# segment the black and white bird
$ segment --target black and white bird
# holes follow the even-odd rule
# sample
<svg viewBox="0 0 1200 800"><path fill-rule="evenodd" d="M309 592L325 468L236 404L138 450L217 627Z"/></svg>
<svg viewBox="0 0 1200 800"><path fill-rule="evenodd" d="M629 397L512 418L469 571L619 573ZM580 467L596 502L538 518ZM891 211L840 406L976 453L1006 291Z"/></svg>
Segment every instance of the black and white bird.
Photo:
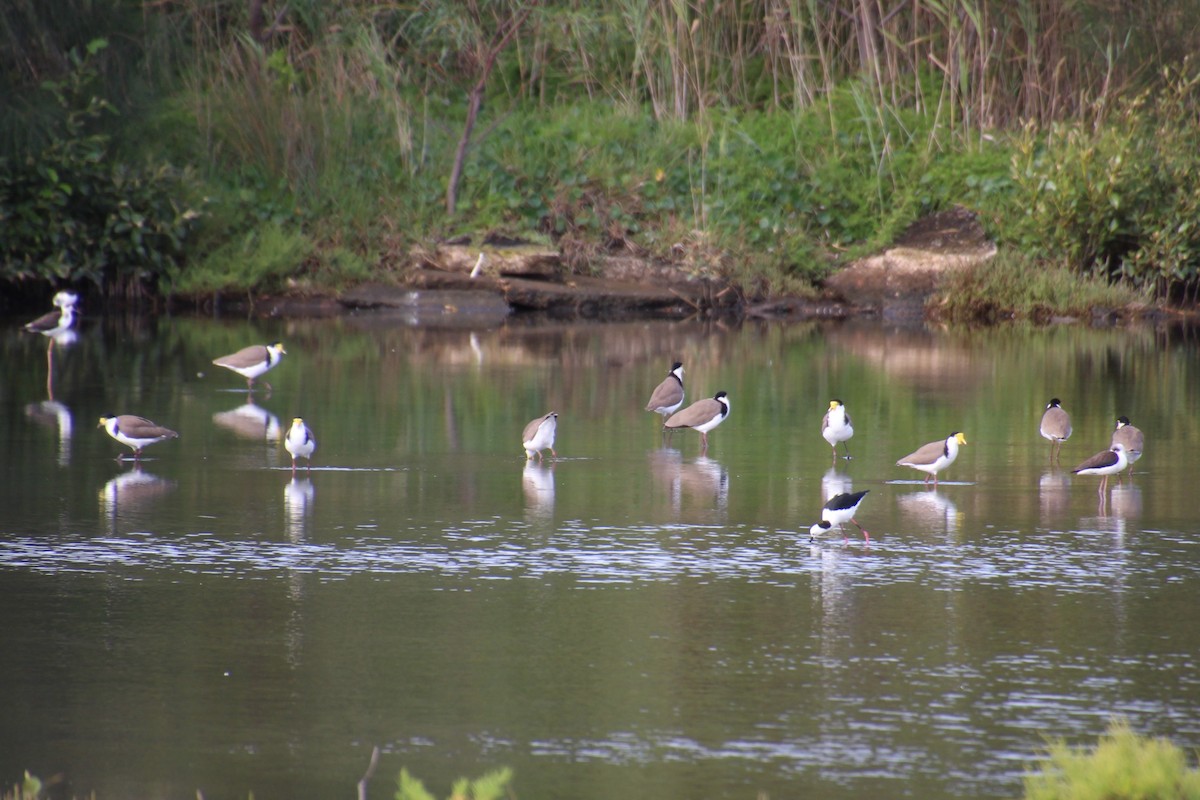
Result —
<svg viewBox="0 0 1200 800"><path fill-rule="evenodd" d="M823 437L833 448L833 460L835 464L837 458L836 447L839 442L844 443L845 459L850 459L847 442L854 434L851 418L844 404L839 399L835 399L830 402L829 407L822 420L821 427L821 433Z"/></svg>
<svg viewBox="0 0 1200 800"><path fill-rule="evenodd" d="M1090 457L1076 467L1072 472L1081 475L1101 475L1102 479L1098 491L1102 496L1106 489L1109 475L1120 473L1127 467L1129 463L1125 446L1119 442L1112 445L1111 449L1102 451Z"/></svg>
<svg viewBox="0 0 1200 800"><path fill-rule="evenodd" d="M937 474L954 462L958 455L960 445L967 444L964 433L958 432L952 432L945 440L928 443L912 453L902 458L896 462L897 466L907 466L928 473L924 483L927 485L931 476L934 480L934 486L937 487Z"/></svg>
<svg viewBox="0 0 1200 800"><path fill-rule="evenodd" d="M683 367L682 362L675 361L666 378L655 388L645 409L662 415L664 420L680 408L684 400Z"/></svg>
<svg viewBox="0 0 1200 800"><path fill-rule="evenodd" d="M553 457L558 457L554 448L558 413L551 412L542 417L535 418L526 425L522 434L522 444L526 452L527 460L532 458L536 455L539 461L543 458L542 451L549 449Z"/></svg>
<svg viewBox="0 0 1200 800"><path fill-rule="evenodd" d="M280 341L267 345L251 345L232 354L214 359L212 363L230 370L246 378L248 389L253 389L255 380L279 364L286 351ZM266 384L269 391L270 384Z"/></svg>
<svg viewBox="0 0 1200 800"><path fill-rule="evenodd" d="M1142 431L1131 424L1127 416L1120 416L1117 420L1116 427L1113 433L1110 446L1120 443L1125 447L1130 475L1134 464L1143 455L1144 435Z"/></svg>
<svg viewBox="0 0 1200 800"><path fill-rule="evenodd" d="M1057 398L1052 398L1047 405L1040 422L1038 433L1052 443L1050 460L1052 464L1060 453L1062 443L1071 436L1072 428L1070 416L1061 406L1061 401Z"/></svg>
<svg viewBox="0 0 1200 800"><path fill-rule="evenodd" d="M859 492L838 494L831 498L822 508L821 521L810 527L810 542L815 540L817 535L827 532L835 525L843 531L844 541L848 542L844 526L847 521L852 522L862 533L866 542L870 541L869 532L858 523L855 516L865 496L869 490Z"/></svg>
<svg viewBox="0 0 1200 800"><path fill-rule="evenodd" d="M178 433L140 416L108 414L100 418L98 427L103 427L112 438L133 450L135 461L140 460L142 450L150 445L179 437Z"/></svg>
<svg viewBox="0 0 1200 800"><path fill-rule="evenodd" d="M304 458L306 462L306 470L311 470L311 457L316 447L316 442L310 430L301 417L293 418L292 424L284 439L284 447L292 458L292 473L296 471L296 458Z"/></svg>
<svg viewBox="0 0 1200 800"><path fill-rule="evenodd" d="M719 391L711 398L702 399L675 413L665 420L664 426L668 429L691 428L701 433L702 449L708 449L707 433L727 419L730 411L730 405L726 391Z"/></svg>
<svg viewBox="0 0 1200 800"><path fill-rule="evenodd" d="M69 302L60 304L56 298L55 304L59 306L59 310L48 312L23 326L25 331L41 334L57 341L61 336L74 328L78 320L78 311L74 302Z"/></svg>

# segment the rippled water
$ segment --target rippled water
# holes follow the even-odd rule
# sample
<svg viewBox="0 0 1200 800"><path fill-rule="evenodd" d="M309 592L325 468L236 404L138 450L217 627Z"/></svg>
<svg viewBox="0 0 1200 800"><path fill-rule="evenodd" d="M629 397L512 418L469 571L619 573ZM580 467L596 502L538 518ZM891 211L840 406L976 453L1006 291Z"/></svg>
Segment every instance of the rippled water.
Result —
<svg viewBox="0 0 1200 800"><path fill-rule="evenodd" d="M453 778L511 765L518 797L1011 797L1048 735L1091 743L1114 714L1187 747L1200 746L1200 689L1196 680L1199 516L1194 498L1200 439L1196 346L1187 330L899 331L865 323L727 328L697 323L513 326L481 331L416 328L382 316L336 320L253 324L184 319L94 322L48 366L44 342L11 329L3 336L0 433L7 445L0 504L0 697L9 723L0 737L0 780L62 773L76 792L112 796L328 797L352 792L376 745L383 755L370 793L388 797L403 766L444 796ZM642 404L676 357L686 362L689 401L727 389L734 409L703 454L691 431L664 438ZM1104 446L1118 413L1147 431L1147 452L1130 478L1106 495L1068 468ZM180 431L181 439L151 447L139 468L113 459L121 449L91 422L107 411L145 414ZM248 342L284 339L290 355L254 397L207 362ZM893 462L900 456L955 429L970 442L933 491ZM810 543L807 528L826 496L869 489L858 516L872 540L852 527ZM856 422L850 460L835 463L816 430L829 398L844 399ZM525 462L518 439L525 422L550 410L560 412L557 461ZM1057 467L1035 428L1047 398L1061 396L1077 428ZM312 470L292 474L278 435L301 414L319 439Z"/></svg>

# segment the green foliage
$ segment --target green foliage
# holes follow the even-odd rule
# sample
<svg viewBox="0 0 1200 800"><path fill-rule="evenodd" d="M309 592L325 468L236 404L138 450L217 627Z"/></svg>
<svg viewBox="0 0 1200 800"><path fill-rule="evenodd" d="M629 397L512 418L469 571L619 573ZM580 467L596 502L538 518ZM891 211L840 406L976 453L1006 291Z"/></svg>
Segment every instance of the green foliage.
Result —
<svg viewBox="0 0 1200 800"><path fill-rule="evenodd" d="M454 782L449 800L496 800L509 794L509 785L512 779L512 770L508 768L501 768L488 773L477 779L473 780L462 778ZM426 789L421 781L411 776L406 769L402 768L398 781L398 788L395 796L396 800L436 800L435 796Z"/></svg>
<svg viewBox="0 0 1200 800"><path fill-rule="evenodd" d="M267 221L245 232L208 253L196 262L172 271L165 282L171 294L198 295L228 292L276 291L286 287L288 278L299 273L312 251L312 243L302 233L286 228L277 222Z"/></svg>
<svg viewBox="0 0 1200 800"><path fill-rule="evenodd" d="M1126 309L1144 304L1145 295L1123 285L1113 285L1100 276L1082 276L1062 262L1040 260L1014 250L1005 250L988 262L952 273L937 294L930 298L927 309L931 316L958 322L993 322L1004 319L1018 319L1044 322L1055 316L1086 315L1094 309Z"/></svg>
<svg viewBox="0 0 1200 800"><path fill-rule="evenodd" d="M1183 750L1164 739L1142 737L1132 731L1126 721L1113 721L1094 749L1072 748L1060 740L1050 744L1046 756L1039 764L1037 771L1027 772L1025 782L1025 800L1200 800L1200 772L1188 766L1188 759Z"/></svg>
<svg viewBox="0 0 1200 800"><path fill-rule="evenodd" d="M1013 243L1036 254L1062 256L1079 270L1123 279L1154 290L1161 297L1200 293L1200 229L1195 222L1200 214L1200 154L1192 142L1200 111L1200 77L1189 73L1186 63L1183 70L1167 72L1160 87L1119 103L1111 118L1099 127L1077 122L1055 124L1044 134L1029 126L1016 144L1013 160L1013 210L1020 220L1012 229Z"/></svg>
<svg viewBox="0 0 1200 800"><path fill-rule="evenodd" d="M0 159L0 281L44 280L51 283L89 281L101 286L138 291L182 259L186 239L200 213L185 202L181 173L166 164L133 165L112 159L110 136L90 131L90 124L111 108L106 101L87 91L93 72L88 59L107 45L102 39L91 43L87 57L72 53L74 69L64 81L46 83L43 88L55 96L64 113L61 131L54 132L47 147L16 162Z"/></svg>

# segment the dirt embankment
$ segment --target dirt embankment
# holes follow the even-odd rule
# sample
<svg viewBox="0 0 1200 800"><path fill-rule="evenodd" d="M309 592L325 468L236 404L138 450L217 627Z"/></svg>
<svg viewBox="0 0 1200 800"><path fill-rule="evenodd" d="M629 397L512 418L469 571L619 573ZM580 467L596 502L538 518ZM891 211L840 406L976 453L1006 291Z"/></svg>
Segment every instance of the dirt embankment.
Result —
<svg viewBox="0 0 1200 800"><path fill-rule="evenodd" d="M917 221L885 252L847 265L827 280L818 299L783 297L759 303L747 302L734 285L691 270L685 258L670 262L627 255L607 257L595 275L570 274L559 251L518 241L495 239L452 241L417 255L405 280L398 285L370 284L354 288L333 299L278 298L258 303L258 311L269 315L291 313L336 313L345 309L386 309L423 321L437 320L443 324L477 324L481 318L501 320L513 313L538 312L560 318L617 319L638 317L683 318L699 315L789 319L837 318L866 313L893 319L921 319L926 298L935 291L949 272L989 260L997 250L971 211L953 209Z"/></svg>

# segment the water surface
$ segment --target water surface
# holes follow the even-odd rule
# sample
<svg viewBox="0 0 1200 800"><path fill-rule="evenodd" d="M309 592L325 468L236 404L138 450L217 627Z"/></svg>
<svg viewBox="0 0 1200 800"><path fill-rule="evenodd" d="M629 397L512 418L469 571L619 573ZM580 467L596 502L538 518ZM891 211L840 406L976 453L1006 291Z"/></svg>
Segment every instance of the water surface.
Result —
<svg viewBox="0 0 1200 800"><path fill-rule="evenodd" d="M371 796L390 797L402 765L444 796L453 778L511 765L519 798L1018 797L1021 772L1050 735L1091 743L1115 714L1191 749L1200 746L1198 502L1200 387L1194 333L1083 328L896 331L871 322L729 326L703 323L519 324L480 330L417 328L396 317L367 315L320 321L92 320L73 345L52 350L11 321L0 337L0 437L6 443L0 483L0 705L0 780L63 773L77 792L109 797L334 797L352 792L376 745L383 752ZM703 454L692 431L664 439L644 402L676 358L685 362L688 402L726 389L734 409ZM1147 454L1109 497L1068 468L1105 446L1120 413L1147 432ZM181 432L133 466L95 422L104 413L140 413ZM807 528L831 492L871 490L857 518L872 534L808 541ZM290 353L253 396L239 377L209 364L213 357L278 338ZM969 442L935 491L895 459L959 429ZM553 409L559 413L558 460L527 463L519 441L524 423ZM834 463L818 425L831 398L845 401L856 424L850 460ZM1072 414L1076 430L1055 467L1036 423L1052 395ZM293 474L278 437L300 415L319 439L312 469Z"/></svg>

